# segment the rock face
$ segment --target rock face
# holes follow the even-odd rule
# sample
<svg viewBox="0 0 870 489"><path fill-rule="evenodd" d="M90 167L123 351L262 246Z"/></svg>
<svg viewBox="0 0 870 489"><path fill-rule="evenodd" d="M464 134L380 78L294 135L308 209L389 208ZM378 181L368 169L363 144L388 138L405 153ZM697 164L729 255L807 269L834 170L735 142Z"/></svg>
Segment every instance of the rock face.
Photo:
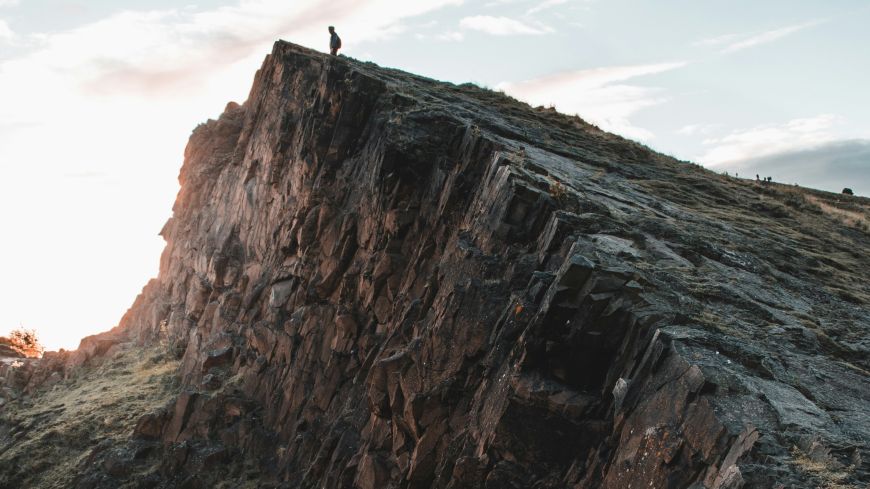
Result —
<svg viewBox="0 0 870 489"><path fill-rule="evenodd" d="M107 459L82 467L78 487L559 488L623 488L858 487L870 477L870 338L868 233L837 221L805 198L834 200L827 194L729 179L661 155L572 118L469 85L455 86L278 42L257 75L248 102L195 129L187 149L174 214L161 233L167 242L158 278L148 284L115 332L145 344L167 343L181 358L179 395L165 408L142 415L128 443L154 446L133 470ZM867 202L854 196L853 211L867 213ZM104 354L97 341L83 363Z"/></svg>

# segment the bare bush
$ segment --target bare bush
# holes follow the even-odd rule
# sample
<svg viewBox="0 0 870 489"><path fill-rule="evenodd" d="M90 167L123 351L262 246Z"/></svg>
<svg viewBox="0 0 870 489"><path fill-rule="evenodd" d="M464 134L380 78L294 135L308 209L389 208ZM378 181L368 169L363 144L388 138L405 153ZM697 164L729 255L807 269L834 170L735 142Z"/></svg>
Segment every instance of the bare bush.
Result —
<svg viewBox="0 0 870 489"><path fill-rule="evenodd" d="M36 358L41 357L45 349L39 339L38 335L35 330L31 329L18 328L12 330L4 342L24 355L29 358Z"/></svg>

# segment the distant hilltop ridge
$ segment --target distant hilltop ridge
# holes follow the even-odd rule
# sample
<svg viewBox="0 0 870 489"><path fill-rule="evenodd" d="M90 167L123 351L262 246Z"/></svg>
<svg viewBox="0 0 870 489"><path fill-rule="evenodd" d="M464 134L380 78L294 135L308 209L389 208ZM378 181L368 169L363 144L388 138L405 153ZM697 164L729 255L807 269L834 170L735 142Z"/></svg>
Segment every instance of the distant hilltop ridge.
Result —
<svg viewBox="0 0 870 489"><path fill-rule="evenodd" d="M149 282L114 331L89 338L78 351L54 355L5 381L11 399L0 414L0 487L161 488L619 488L862 487L870 478L870 312L868 200L789 186L734 179L674 159L565 115L471 85L454 85L278 42L259 70L247 101L195 129L187 147L173 216L160 233L167 241L158 278Z"/></svg>

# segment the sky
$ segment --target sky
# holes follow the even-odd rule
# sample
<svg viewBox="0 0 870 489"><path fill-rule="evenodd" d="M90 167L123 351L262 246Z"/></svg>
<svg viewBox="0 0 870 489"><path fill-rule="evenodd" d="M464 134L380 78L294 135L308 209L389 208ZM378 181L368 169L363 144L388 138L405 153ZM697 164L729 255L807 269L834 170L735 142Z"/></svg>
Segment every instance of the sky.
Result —
<svg viewBox="0 0 870 489"><path fill-rule="evenodd" d="M857 194L870 195L870 34L870 2L859 0L408 0L205 0L188 3L164 0L0 0L0 273L0 334L15 327L36 328L48 348L74 348L81 337L114 327L148 279L156 275L163 242L157 233L171 213L185 143L195 125L218 116L229 101L244 102L255 72L276 39L328 50L327 25L335 25L343 41L342 54L456 83L470 82L504 91L533 105L550 105L673 156L744 177L770 176L777 181L835 191L850 186Z"/></svg>

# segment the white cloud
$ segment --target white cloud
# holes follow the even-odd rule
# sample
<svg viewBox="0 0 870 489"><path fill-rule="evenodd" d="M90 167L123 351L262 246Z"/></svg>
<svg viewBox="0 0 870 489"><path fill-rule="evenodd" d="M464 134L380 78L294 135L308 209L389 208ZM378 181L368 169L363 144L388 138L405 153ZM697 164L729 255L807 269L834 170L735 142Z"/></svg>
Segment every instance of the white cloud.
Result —
<svg viewBox="0 0 870 489"><path fill-rule="evenodd" d="M460 27L467 29L480 31L488 34L500 36L517 35L538 35L552 32L552 29L543 25L533 26L511 18L480 15L478 16L466 17L460 20Z"/></svg>
<svg viewBox="0 0 870 489"><path fill-rule="evenodd" d="M703 164L711 166L732 165L736 162L788 152L805 150L838 139L832 130L841 119L828 113L813 117L790 120L782 124L767 124L744 130L735 131L724 137L707 139L703 143L711 148L698 160Z"/></svg>
<svg viewBox="0 0 870 489"><path fill-rule="evenodd" d="M20 3L19 0L0 0L0 7L12 6L16 6Z"/></svg>
<svg viewBox="0 0 870 489"><path fill-rule="evenodd" d="M464 39L464 35L460 32L456 31L449 31L436 35L436 39L443 41L447 41L454 42L462 41Z"/></svg>
<svg viewBox="0 0 870 489"><path fill-rule="evenodd" d="M715 46L733 42L740 38L745 36L745 34L740 34L732 33L704 39L694 42L693 45L702 46Z"/></svg>
<svg viewBox="0 0 870 489"><path fill-rule="evenodd" d="M397 20L415 16L445 5L458 5L462 0L428 0L398 4L385 0L365 2L347 2L346 8L326 8L324 0L299 0L288 7L284 0L240 0L240 4L203 11L183 10L127 11L66 32L47 35L40 41L45 47L27 59L12 61L21 78L26 78L26 65L65 75L98 91L115 91L129 89L160 91L195 86L237 62L244 62L251 73L273 41L281 37L300 44L321 47L326 43L325 25L335 24L342 35L347 53L363 42L390 39L405 30ZM0 65L0 77L15 77L9 66Z"/></svg>
<svg viewBox="0 0 870 489"><path fill-rule="evenodd" d="M450 30L434 34L415 33L414 38L421 41L430 40L445 42L459 42L463 40L465 36L462 32Z"/></svg>
<svg viewBox="0 0 870 489"><path fill-rule="evenodd" d="M556 6L561 5L568 3L569 0L546 0L531 8L527 12L527 14L530 15L549 9Z"/></svg>
<svg viewBox="0 0 870 489"><path fill-rule="evenodd" d="M491 7L495 7L503 5L511 4L515 4L526 0L493 0L484 4L484 6L489 8Z"/></svg>
<svg viewBox="0 0 870 489"><path fill-rule="evenodd" d="M818 25L824 22L824 20L815 20L815 21L784 27L754 35L750 37L737 41L733 42L720 51L723 53L732 53L749 48L768 43L778 40L798 32ZM715 39L707 41L715 41Z"/></svg>
<svg viewBox="0 0 870 489"><path fill-rule="evenodd" d="M533 105L555 105L558 110L567 113L576 113L603 128L636 139L647 140L655 137L650 131L633 125L630 121L631 116L645 108L663 103L667 100L659 89L620 83L638 77L666 72L685 66L685 61L654 64L601 68L561 73L533 80L516 83L502 83L497 86L509 94Z"/></svg>
<svg viewBox="0 0 870 489"><path fill-rule="evenodd" d="M14 40L16 36L14 32L8 25L4 20L0 19L0 42L6 42Z"/></svg>

